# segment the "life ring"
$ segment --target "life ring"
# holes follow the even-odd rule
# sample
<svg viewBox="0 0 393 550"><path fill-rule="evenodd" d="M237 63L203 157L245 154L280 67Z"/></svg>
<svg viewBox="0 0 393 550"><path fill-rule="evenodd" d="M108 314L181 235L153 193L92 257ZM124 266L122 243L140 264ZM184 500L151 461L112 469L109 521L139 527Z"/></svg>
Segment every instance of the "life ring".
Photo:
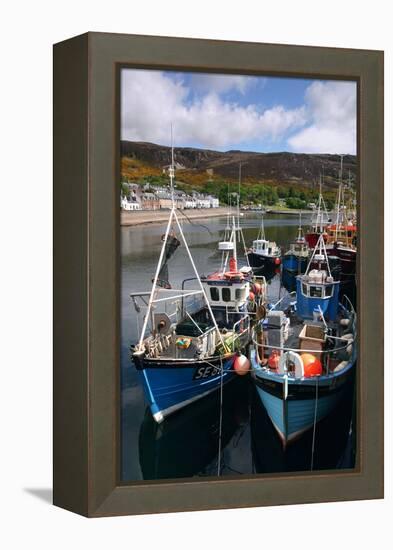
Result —
<svg viewBox="0 0 393 550"><path fill-rule="evenodd" d="M291 351L287 351L281 355L278 364L278 368L277 373L283 375L289 373L294 374L296 378L302 378L304 375L304 367L302 359L298 353Z"/></svg>

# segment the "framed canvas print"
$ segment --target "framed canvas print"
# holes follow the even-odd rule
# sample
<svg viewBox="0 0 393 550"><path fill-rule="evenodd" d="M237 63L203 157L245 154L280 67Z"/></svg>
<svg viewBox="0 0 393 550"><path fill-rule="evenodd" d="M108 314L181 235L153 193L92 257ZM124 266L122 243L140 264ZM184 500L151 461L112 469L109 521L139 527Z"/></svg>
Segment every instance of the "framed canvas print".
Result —
<svg viewBox="0 0 393 550"><path fill-rule="evenodd" d="M87 33L54 46L54 504L87 516L99 516L377 498L383 497L383 60L382 52L95 33Z"/></svg>

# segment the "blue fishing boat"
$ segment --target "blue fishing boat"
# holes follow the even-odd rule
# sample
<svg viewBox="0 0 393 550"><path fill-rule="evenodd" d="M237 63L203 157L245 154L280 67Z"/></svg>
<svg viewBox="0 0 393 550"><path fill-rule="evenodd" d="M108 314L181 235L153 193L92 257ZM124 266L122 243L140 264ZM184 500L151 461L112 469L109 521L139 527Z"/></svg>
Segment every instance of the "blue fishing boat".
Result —
<svg viewBox="0 0 393 550"><path fill-rule="evenodd" d="M220 270L209 276L200 276L194 262L183 232L173 200L165 234L162 238L163 243L151 291L130 294L133 301L142 300L147 307L138 343L132 349L132 359L140 375L145 395L154 419L159 423L171 414L215 391L234 377L236 371L249 368L249 361L242 353L250 342L251 332L249 307L252 273L249 267L238 268L236 245L237 232L234 224L230 240L219 243L223 258ZM185 248L194 274L186 281L194 281L195 288L185 289L185 280L179 289L173 289L168 278L168 262L182 242ZM173 190L174 166L173 161L169 173ZM251 307L256 307L256 296ZM164 311L158 311L161 305ZM258 300L262 299L261 291Z"/></svg>
<svg viewBox="0 0 393 550"><path fill-rule="evenodd" d="M302 231L301 218L301 213L297 236L295 240L291 242L289 248L285 253L282 260L283 269L290 272L299 274L304 273L307 267L310 250Z"/></svg>
<svg viewBox="0 0 393 550"><path fill-rule="evenodd" d="M265 319L255 326L254 341L255 345L251 358L254 379L258 395L282 441L284 447L301 436L306 431L313 428L335 408L353 379L356 356L356 314L348 299L339 302L340 281L335 281L331 274L323 236L320 236L312 255L305 274L296 276L296 297L285 310L277 308L283 300L269 308Z"/></svg>

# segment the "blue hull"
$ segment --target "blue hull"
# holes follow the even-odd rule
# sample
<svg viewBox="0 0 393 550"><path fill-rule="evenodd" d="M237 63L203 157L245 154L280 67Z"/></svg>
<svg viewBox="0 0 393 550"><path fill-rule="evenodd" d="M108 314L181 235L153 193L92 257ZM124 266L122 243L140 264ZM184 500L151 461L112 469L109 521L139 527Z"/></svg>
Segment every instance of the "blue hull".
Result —
<svg viewBox="0 0 393 550"><path fill-rule="evenodd" d="M287 254L289 255L284 255L282 260L283 268L288 271L295 273L304 273L307 267L308 259L306 258L300 258L292 254Z"/></svg>
<svg viewBox="0 0 393 550"><path fill-rule="evenodd" d="M207 395L219 388L221 383L220 361L216 360L214 367L212 362L197 361L188 366L183 365L179 366L172 364L159 366L155 365L150 367L146 365L139 369L139 373L143 386L145 395L148 401L152 415L157 422L161 422L166 417L178 410ZM222 377L225 384L235 376L233 369L233 356L223 362L224 372Z"/></svg>
<svg viewBox="0 0 393 550"><path fill-rule="evenodd" d="M272 422L280 437L285 444L290 442L301 436L305 432L313 427L315 411L315 399L286 401L287 413L285 414L283 400L266 392L259 388L257 388L259 396ZM340 399L340 393L335 393L334 395L318 399L318 404L316 418L316 422L318 422L327 416L333 411Z"/></svg>
<svg viewBox="0 0 393 550"><path fill-rule="evenodd" d="M257 366L254 359L253 366L255 370L254 379L258 395L284 445L295 440L314 425L314 421L318 422L328 416L336 407L339 401L344 395L353 376L353 363L348 363L347 367L338 373L316 378L300 379L288 379L287 391L285 391L285 382L284 377Z"/></svg>

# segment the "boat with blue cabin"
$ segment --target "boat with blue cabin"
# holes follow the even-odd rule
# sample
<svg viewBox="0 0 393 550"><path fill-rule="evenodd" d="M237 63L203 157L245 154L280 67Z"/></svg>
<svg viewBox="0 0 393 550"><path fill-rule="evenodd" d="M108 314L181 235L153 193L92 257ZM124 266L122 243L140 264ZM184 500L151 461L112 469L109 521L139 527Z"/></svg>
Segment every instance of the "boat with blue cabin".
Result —
<svg viewBox="0 0 393 550"><path fill-rule="evenodd" d="M293 294L289 296L289 306L283 309L284 298L269 307L265 318L254 326L254 348L251 353L252 373L258 395L285 448L290 443L298 438L305 432L316 427L317 423L331 413L345 394L353 380L356 357L356 312L348 299L339 300L340 281L335 280L331 274L323 236L320 235L305 273L296 277L296 298L292 300Z"/></svg>
<svg viewBox="0 0 393 550"><path fill-rule="evenodd" d="M284 254L282 261L283 269L290 272L300 274L304 272L307 268L310 251L310 249L304 236L301 223L301 213L298 229L298 233L296 239L290 243L289 248Z"/></svg>

